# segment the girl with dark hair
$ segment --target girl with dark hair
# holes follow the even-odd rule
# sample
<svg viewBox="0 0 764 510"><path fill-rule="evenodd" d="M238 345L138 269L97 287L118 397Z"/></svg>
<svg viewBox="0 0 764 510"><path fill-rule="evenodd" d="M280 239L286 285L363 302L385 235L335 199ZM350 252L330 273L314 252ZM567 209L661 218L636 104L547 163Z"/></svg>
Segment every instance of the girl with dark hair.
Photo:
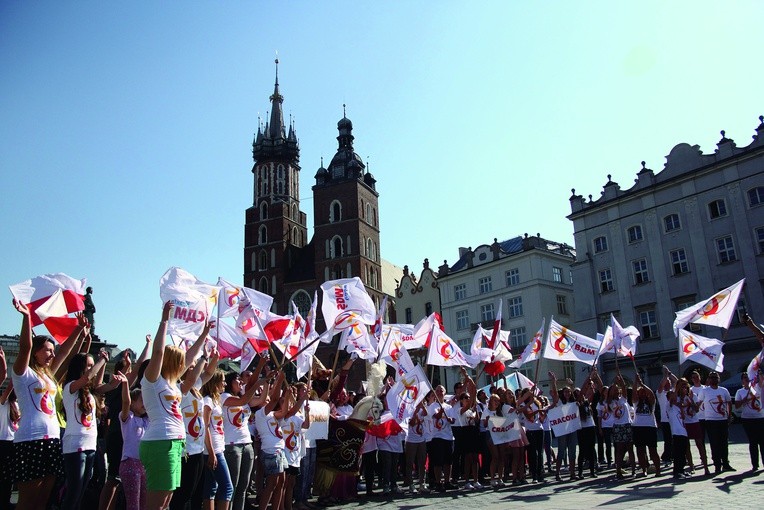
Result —
<svg viewBox="0 0 764 510"><path fill-rule="evenodd" d="M19 410L12 382L10 382L0 397L0 510L10 510L11 506L10 500L12 492L13 467L13 442L20 418ZM0 347L0 385L7 378L7 366L4 352Z"/></svg>
<svg viewBox="0 0 764 510"><path fill-rule="evenodd" d="M62 441L62 447L66 485L66 489L61 508L65 510L73 510L79 508L84 492L93 474L97 436L96 402L93 395L94 387L93 380L108 360L108 355L102 350L97 365L89 354L78 353L73 356L66 373L63 389L63 404L67 419L67 426Z"/></svg>
<svg viewBox="0 0 764 510"><path fill-rule="evenodd" d="M87 327L87 323L82 315L78 315L78 325L70 337L56 353L54 340L47 336L32 337L30 310L21 302L14 300L14 306L23 317L19 345L19 351L13 367L12 378L17 394L21 416L18 429L14 438L14 472L19 494L17 510L37 510L46 507L57 476L63 475L60 430L55 407L55 400L58 388L53 374L58 370Z"/></svg>
<svg viewBox="0 0 764 510"><path fill-rule="evenodd" d="M632 395L632 405L635 409L634 421L632 425L633 438L642 475L646 477L649 465L647 454L648 449L655 468L655 477L660 476L661 472L660 458L657 451L657 423L655 417L655 407L656 399L654 393L642 381L641 377L637 373Z"/></svg>
<svg viewBox="0 0 764 510"><path fill-rule="evenodd" d="M233 487L227 464L224 455L225 441L223 423L223 410L220 396L225 387L223 372L217 369L210 379L202 388L204 399L205 448L206 449L207 469L204 476L204 501L203 508L210 510L214 507L218 510L226 510L229 506L233 496Z"/></svg>
<svg viewBox="0 0 764 510"><path fill-rule="evenodd" d="M592 478L597 477L596 470L597 466L596 451L596 429L593 411L591 401L593 397L592 382L592 375L590 374L585 381L581 389L575 389L573 393L576 401L578 403L581 427L577 432L577 437L579 446L578 469L578 478L583 479L583 466L585 461L588 461L590 474Z"/></svg>

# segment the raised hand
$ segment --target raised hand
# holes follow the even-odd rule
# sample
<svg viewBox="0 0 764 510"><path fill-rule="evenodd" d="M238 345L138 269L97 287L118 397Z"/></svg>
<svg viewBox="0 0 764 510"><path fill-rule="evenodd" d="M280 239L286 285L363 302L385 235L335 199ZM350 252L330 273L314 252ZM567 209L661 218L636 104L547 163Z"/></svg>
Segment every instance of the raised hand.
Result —
<svg viewBox="0 0 764 510"><path fill-rule="evenodd" d="M30 311L28 307L23 303L22 302L15 299L13 299L13 304L16 310L23 315L27 316L28 318L30 315Z"/></svg>
<svg viewBox="0 0 764 510"><path fill-rule="evenodd" d="M121 372L117 371L116 373L112 375L112 378L120 384L127 384L128 380L126 376Z"/></svg>
<svg viewBox="0 0 764 510"><path fill-rule="evenodd" d="M168 302L164 303L162 314L162 322L165 322L169 320L172 309L174 305L171 301L166 301Z"/></svg>

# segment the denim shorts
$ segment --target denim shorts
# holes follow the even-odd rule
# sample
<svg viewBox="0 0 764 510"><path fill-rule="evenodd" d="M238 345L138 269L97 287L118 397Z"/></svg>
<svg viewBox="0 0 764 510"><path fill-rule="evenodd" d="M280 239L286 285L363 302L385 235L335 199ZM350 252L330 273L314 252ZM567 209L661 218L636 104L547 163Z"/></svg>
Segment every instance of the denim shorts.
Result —
<svg viewBox="0 0 764 510"><path fill-rule="evenodd" d="M277 450L275 454L272 454L261 452L261 457L264 468L264 472L266 476L277 475L285 472L287 465L287 461L283 450Z"/></svg>

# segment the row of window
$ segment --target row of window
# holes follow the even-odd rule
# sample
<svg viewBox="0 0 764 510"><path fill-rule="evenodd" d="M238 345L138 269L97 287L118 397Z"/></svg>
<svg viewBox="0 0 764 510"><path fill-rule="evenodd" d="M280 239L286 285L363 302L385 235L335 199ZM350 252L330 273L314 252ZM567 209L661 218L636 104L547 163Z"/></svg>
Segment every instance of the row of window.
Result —
<svg viewBox="0 0 764 510"><path fill-rule="evenodd" d="M707 204L708 218L712 220L719 218L725 217L729 214L725 199L717 199ZM664 233L669 233L681 229L681 223L679 214L673 213L663 217L662 224ZM749 190L747 194L749 206L752 207L764 204L764 187L756 187ZM628 243L635 243L644 239L643 229L641 225L634 225L627 228L626 233ZM599 236L593 240L594 253L601 253L609 250L607 236Z"/></svg>
<svg viewBox="0 0 764 510"><path fill-rule="evenodd" d="M259 183L259 196L261 197L268 196L271 191L271 187L269 186L270 178L270 167L267 165L261 165L258 170L257 176ZM280 164L276 168L274 192L279 195L284 195L286 187L286 171L284 166ZM294 177L289 182L290 187L289 194L292 196L296 196L297 188L294 184Z"/></svg>
<svg viewBox="0 0 764 510"><path fill-rule="evenodd" d="M520 285L520 273L518 268L513 268L505 271L505 285L509 287ZM486 276L478 279L478 294L485 294L493 291L492 276ZM454 286L454 300L459 301L467 298L467 285L463 283ZM552 280L557 283L563 283L563 268L554 266L552 269ZM572 283L572 273L569 272L570 283Z"/></svg>
<svg viewBox="0 0 764 510"><path fill-rule="evenodd" d="M729 235L715 240L717 259L720 264L732 262L738 260L733 237ZM669 260L673 277L690 271L686 253L683 248L669 251ZM646 258L641 258L631 262L631 267L634 285L649 283L650 279ZM610 292L614 290L613 274L610 268L606 268L599 271L600 292ZM755 229L760 253L764 253L764 227Z"/></svg>
<svg viewBox="0 0 764 510"><path fill-rule="evenodd" d="M413 317L413 311L411 307L407 307L405 310L405 322L408 324L414 324ZM433 313L433 309L432 302L426 302L424 312L426 317Z"/></svg>
<svg viewBox="0 0 764 510"><path fill-rule="evenodd" d="M517 296L508 299L507 303L509 316L510 319L518 318L523 316L523 304L521 296ZM469 312L466 308L455 312L457 330L463 330L470 329L470 324ZM496 316L493 303L489 303L480 306L480 322L494 321ZM557 311L558 315L568 315L567 299L565 295L556 295Z"/></svg>
<svg viewBox="0 0 764 510"><path fill-rule="evenodd" d="M290 239L291 244L299 247L304 245L305 241L304 236L296 226L293 226L290 232L289 231L290 236L289 241ZM268 230L266 225L261 225L258 230L258 245L264 245L268 243Z"/></svg>

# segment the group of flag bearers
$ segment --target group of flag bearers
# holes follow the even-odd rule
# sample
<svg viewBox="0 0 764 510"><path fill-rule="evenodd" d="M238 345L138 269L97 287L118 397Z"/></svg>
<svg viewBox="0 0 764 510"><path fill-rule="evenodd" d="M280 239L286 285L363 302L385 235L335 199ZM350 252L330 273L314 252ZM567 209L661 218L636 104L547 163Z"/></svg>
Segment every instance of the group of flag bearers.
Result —
<svg viewBox="0 0 764 510"><path fill-rule="evenodd" d="M758 470L758 450L764 459L761 364L764 350L753 359L734 402L719 384L718 373L723 370L722 342L692 334L683 329L689 322L728 327L744 281L678 313L674 326L679 342L679 357L712 368L707 387L682 380L664 369L664 378L654 392L641 381L634 360L639 332L635 327L623 328L613 316L608 331L594 339L574 332L551 319L548 329L544 323L517 360L513 361L507 332L501 331L501 302L493 330L478 329L468 354L444 332L436 313L413 325L385 324L382 319L386 303L376 307L358 277L323 283L321 309L327 330L319 335L315 330L317 295L305 319L293 304L293 315L280 316L270 312L272 297L219 279L216 285L206 284L182 269L172 268L160 279L160 296L166 304L151 359L141 380L143 395L124 390L120 417L123 437L133 450L123 458L141 463L148 476L147 508L167 508L180 485L181 454L188 445L189 424L184 424L180 408L189 392L204 390L205 421L209 430L211 416L223 415L223 405L254 406L248 415L263 415L251 432L260 439L259 461L267 476L258 491L261 505L292 508L292 500L284 501L285 481L270 474L287 471L283 440L268 442L268 423L288 420L298 435L311 426L310 391L316 346L340 334L339 347L377 367L392 366L396 377L367 384L368 412L353 415L369 428L360 453L368 464L375 450L382 466L380 483L385 493L396 491L397 458L406 451L403 473L411 491L453 489L460 473L451 472L455 458L469 489L482 488L487 472L493 487L501 486L504 471L514 484L526 483L526 462L533 481L544 481L543 455L549 446L549 431L553 432L558 446L555 475L559 481L561 465L567 462L571 481L581 477L585 463L594 477L599 468L594 448L602 437L615 445L616 477L623 478L626 455L632 470L647 474L648 455L658 476L662 467L657 452L656 403L660 408L664 440L672 445L675 478L685 477L684 459L689 457L688 440L696 440L706 473L704 437L707 433L716 472L732 469L726 456L727 426L733 404L741 408L751 446L752 467ZM39 277L10 287L25 322L20 355L32 369L14 365L14 383L38 394L56 394L50 367L58 361L50 341L33 346L31 328L43 324L59 342L82 324L68 314L81 310L85 281L58 274ZM294 365L297 378L308 377L307 387L282 391L284 370L266 381L238 385L235 391L219 377L209 386L215 371L202 378L211 358L239 358L243 370L258 356ZM550 403L537 386L540 357L583 362L592 368L580 389L567 380L561 385L551 371ZM496 377L504 374L507 361L513 369L535 360L536 368L533 382L514 372L518 391L493 386L479 391L466 369L472 368ZM58 472L35 472L19 482L21 507L42 507ZM596 369L599 356L610 352L631 357L636 380L630 389L620 371L611 385L605 386ZM205 489L205 500L213 501L222 482L227 502L244 492L217 474L226 456L212 440L204 447L216 489ZM459 366L463 377L458 392L448 396L443 386L432 387L425 368ZM15 443L34 442L33 458L59 447L52 425L30 440L20 434ZM36 403L19 397L20 417L51 420L45 401ZM407 350L426 348L426 367L414 364ZM340 410L346 403L334 401L331 416L340 420L352 414ZM89 382L99 370L85 367L76 377ZM334 377L330 395L339 394L345 379ZM764 346L764 334L748 319L748 323ZM112 387L126 382L118 372L112 378ZM418 472L419 490L413 485L412 470ZM194 373L181 392L179 381ZM168 465L162 457L168 451L174 460ZM29 384L15 377L23 376L36 379ZM289 467L309 453L303 450ZM372 492L374 480L367 480L367 490ZM580 450L576 477L576 449Z"/></svg>

